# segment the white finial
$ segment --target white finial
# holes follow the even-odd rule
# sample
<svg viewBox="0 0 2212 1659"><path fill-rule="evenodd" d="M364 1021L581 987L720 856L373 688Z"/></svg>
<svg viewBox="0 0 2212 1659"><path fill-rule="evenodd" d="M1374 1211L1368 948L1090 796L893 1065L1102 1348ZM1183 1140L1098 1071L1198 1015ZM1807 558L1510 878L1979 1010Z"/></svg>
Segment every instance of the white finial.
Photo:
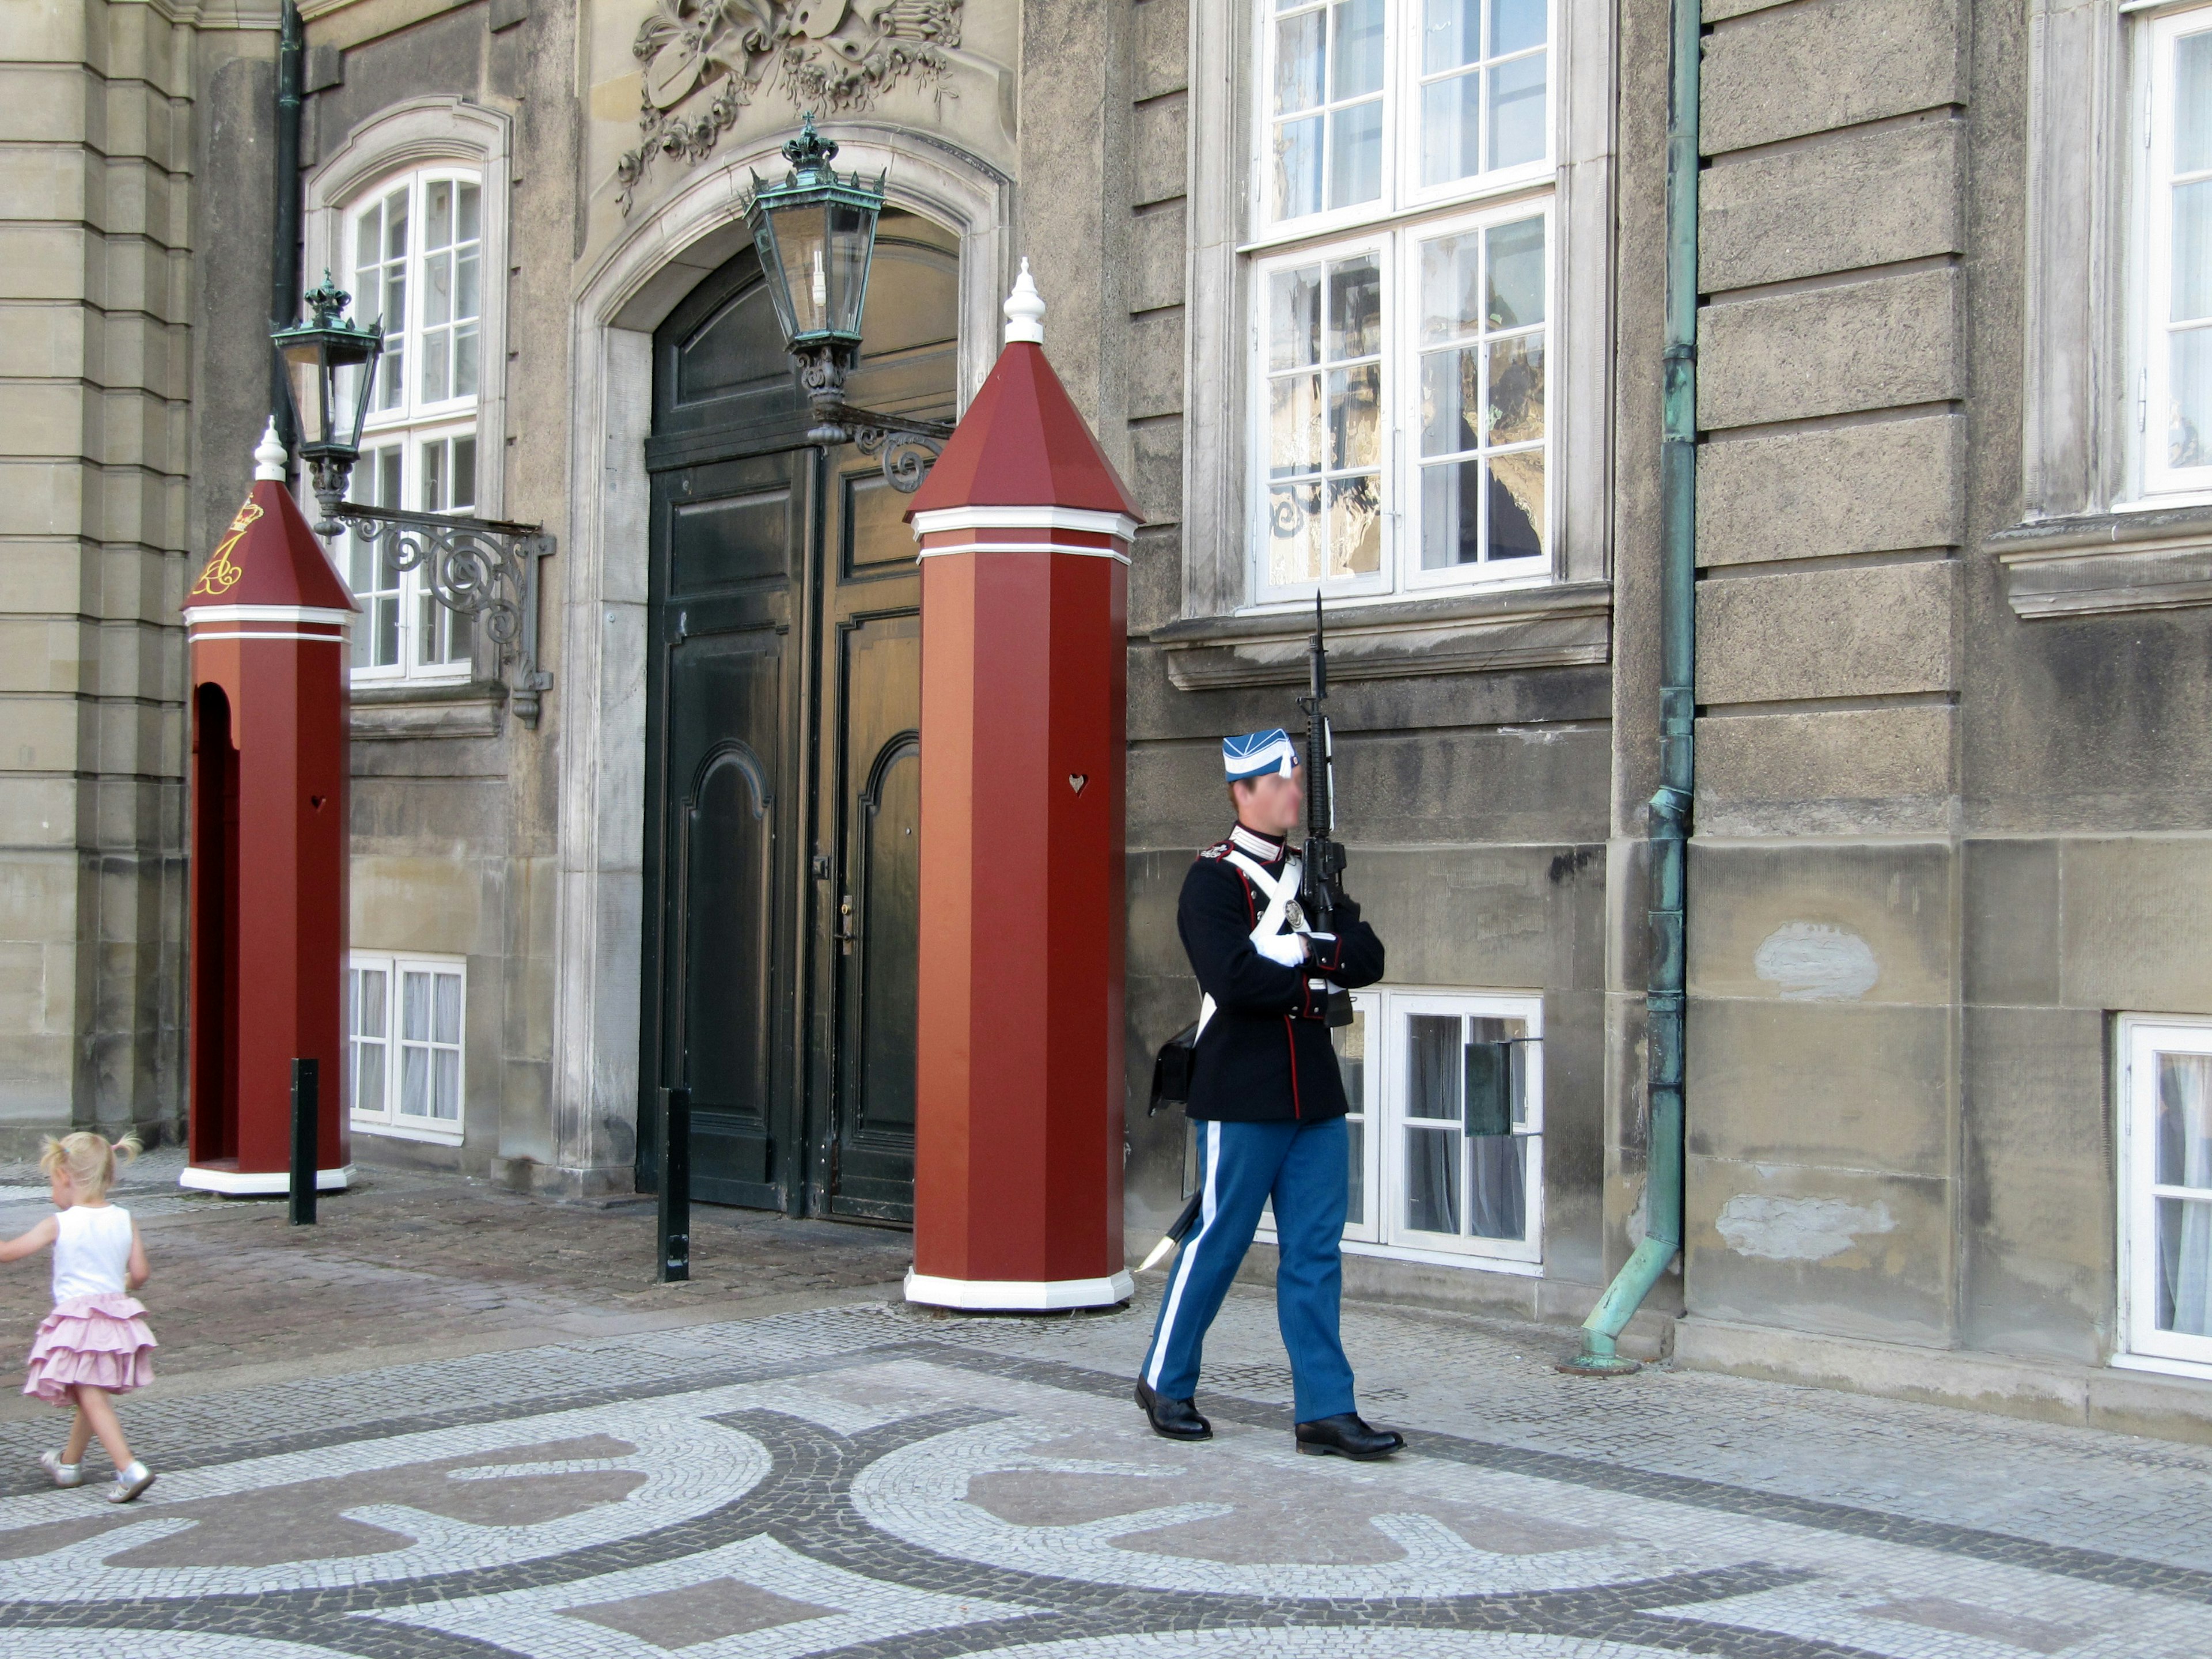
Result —
<svg viewBox="0 0 2212 1659"><path fill-rule="evenodd" d="M1047 308L1030 275L1028 259L1024 258L1013 289L1001 307L1007 319L1005 330L1005 343L1027 342L1042 345L1043 340L1042 320Z"/></svg>
<svg viewBox="0 0 2212 1659"><path fill-rule="evenodd" d="M254 452L255 479L282 482L285 479L289 452L280 438L272 417Z"/></svg>

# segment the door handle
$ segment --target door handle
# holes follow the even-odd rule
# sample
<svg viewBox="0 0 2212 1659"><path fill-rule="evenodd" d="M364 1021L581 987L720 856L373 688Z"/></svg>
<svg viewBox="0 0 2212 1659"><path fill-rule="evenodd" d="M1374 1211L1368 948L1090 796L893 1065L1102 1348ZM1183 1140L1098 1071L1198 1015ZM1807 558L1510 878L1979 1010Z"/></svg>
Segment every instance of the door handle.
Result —
<svg viewBox="0 0 2212 1659"><path fill-rule="evenodd" d="M848 893L842 896L840 905L838 930L833 936L842 955L851 955L857 941L857 936L853 931L853 902L851 895Z"/></svg>

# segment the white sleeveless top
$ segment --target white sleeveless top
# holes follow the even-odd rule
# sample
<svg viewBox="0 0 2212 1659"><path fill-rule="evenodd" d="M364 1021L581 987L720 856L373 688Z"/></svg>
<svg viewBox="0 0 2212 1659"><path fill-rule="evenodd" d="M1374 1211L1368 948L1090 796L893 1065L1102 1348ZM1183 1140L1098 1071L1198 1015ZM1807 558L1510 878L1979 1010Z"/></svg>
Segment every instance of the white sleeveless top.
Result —
<svg viewBox="0 0 2212 1659"><path fill-rule="evenodd" d="M52 1256L52 1296L56 1305L82 1297L126 1293L125 1274L132 1241L132 1224L128 1210L112 1205L93 1207L75 1205L57 1213L58 1229Z"/></svg>

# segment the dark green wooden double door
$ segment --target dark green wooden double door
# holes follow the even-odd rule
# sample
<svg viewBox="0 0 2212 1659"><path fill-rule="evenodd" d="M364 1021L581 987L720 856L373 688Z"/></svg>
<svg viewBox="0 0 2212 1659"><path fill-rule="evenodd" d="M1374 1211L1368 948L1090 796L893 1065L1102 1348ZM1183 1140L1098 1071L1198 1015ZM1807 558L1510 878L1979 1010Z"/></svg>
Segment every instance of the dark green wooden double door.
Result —
<svg viewBox="0 0 2212 1659"><path fill-rule="evenodd" d="M659 1152L649 1128L660 1086L688 1085L692 1099L694 1197L706 1200L886 1223L912 1218L919 847L920 580L902 496L857 452L802 447L800 409L750 252L703 281L656 335L655 433L648 446L652 543L647 727L640 1185L658 1186ZM935 414L952 401L955 258L925 226L886 216L854 401Z"/></svg>

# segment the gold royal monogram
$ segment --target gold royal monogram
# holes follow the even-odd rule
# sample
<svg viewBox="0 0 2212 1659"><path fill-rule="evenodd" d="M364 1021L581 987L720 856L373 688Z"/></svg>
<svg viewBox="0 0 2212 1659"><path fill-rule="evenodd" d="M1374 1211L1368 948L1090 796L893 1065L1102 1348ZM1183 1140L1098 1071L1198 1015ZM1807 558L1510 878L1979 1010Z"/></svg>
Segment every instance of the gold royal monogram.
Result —
<svg viewBox="0 0 2212 1659"><path fill-rule="evenodd" d="M219 544L191 592L194 596L219 597L228 592L242 577L244 569L229 557L252 525L264 515L264 509L250 499L245 502L233 521L224 539Z"/></svg>

